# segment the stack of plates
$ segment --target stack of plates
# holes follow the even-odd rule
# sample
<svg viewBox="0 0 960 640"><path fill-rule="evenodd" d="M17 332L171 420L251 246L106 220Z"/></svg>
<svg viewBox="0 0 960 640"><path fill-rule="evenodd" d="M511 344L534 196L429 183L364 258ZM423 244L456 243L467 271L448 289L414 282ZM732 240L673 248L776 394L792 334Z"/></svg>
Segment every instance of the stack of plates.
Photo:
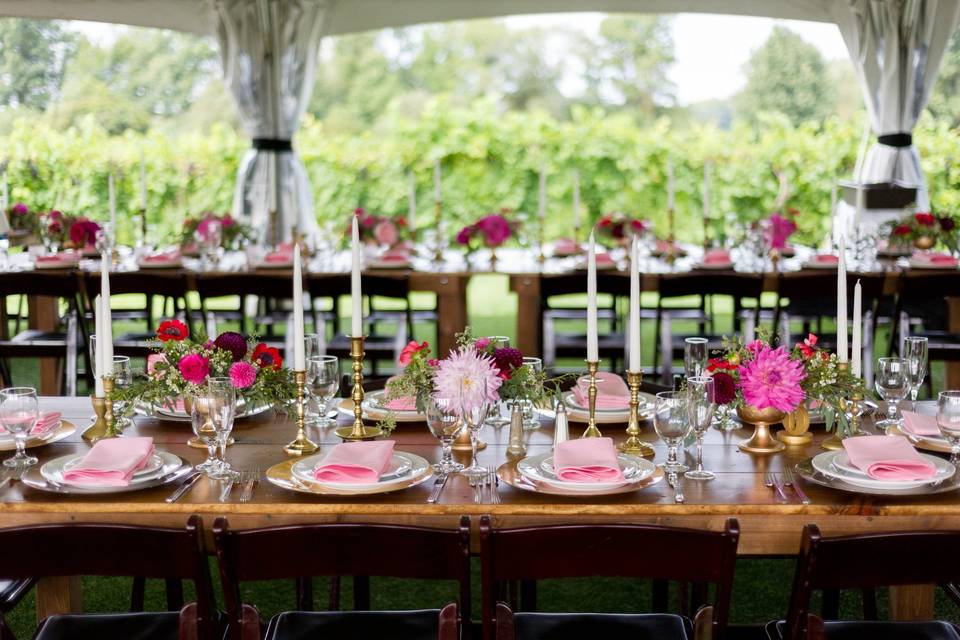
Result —
<svg viewBox="0 0 960 640"><path fill-rule="evenodd" d="M386 407L384 390L379 390L367 393L362 404L363 416L372 420L383 420L389 413L393 414L397 422L424 422L426 418L425 414L412 410L392 410ZM340 403L340 410L349 418L353 419L353 403L351 399L345 398Z"/></svg>
<svg viewBox="0 0 960 640"><path fill-rule="evenodd" d="M811 460L812 468L827 478L858 487L877 490L900 490L913 489L940 484L953 477L956 470L954 466L941 458L926 454L920 454L924 459L936 466L937 474L932 478L921 480L880 480L872 478L864 471L854 466L850 461L845 451L841 450L823 452Z"/></svg>
<svg viewBox="0 0 960 640"><path fill-rule="evenodd" d="M597 424L615 424L628 422L629 416L629 409L606 409L596 408L595 415ZM588 407L580 405L577 401L572 391L563 394L563 399L568 411L569 419L579 422L587 422L589 418L589 411ZM652 418L655 396L640 391L639 397L640 403L638 410L640 421Z"/></svg>
<svg viewBox="0 0 960 640"><path fill-rule="evenodd" d="M191 467L184 464L181 458L168 452L157 452L145 467L136 472L127 486L101 486L67 482L63 474L80 464L86 453L76 453L56 458L40 466L38 473L39 477L32 477L32 471L23 477L24 483L34 488L60 493L85 494L89 495L128 492L154 487L174 481L190 471Z"/></svg>
<svg viewBox="0 0 960 640"><path fill-rule="evenodd" d="M300 492L324 495L360 495L385 493L404 489L424 482L433 475L432 467L429 462L420 456L411 453L395 451L387 468L376 483L339 482L317 481L314 475L314 470L323 460L326 454L317 455L278 464L268 470L266 475L268 480L275 485Z"/></svg>
<svg viewBox="0 0 960 640"><path fill-rule="evenodd" d="M68 421L61 420L56 426L49 429L37 436L29 436L26 441L25 446L29 448L37 447L56 442L68 437L74 433L76 429L75 425ZM6 432L0 435L0 451L12 451L16 449L16 445L14 437L10 434Z"/></svg>
<svg viewBox="0 0 960 640"><path fill-rule="evenodd" d="M901 426L892 428L887 431L888 435L895 435L900 434L905 437L917 448L944 453L951 453L952 449L949 441L945 438L939 435L916 435L908 431Z"/></svg>
<svg viewBox="0 0 960 640"><path fill-rule="evenodd" d="M626 454L618 454L618 460L624 479L613 482L572 482L559 479L555 472L552 453L545 453L521 459L517 464L517 470L522 477L530 482L535 486L541 483L553 488L576 493L591 493L608 491L630 485L634 485L652 476L656 470L656 466L651 462L642 458Z"/></svg>
<svg viewBox="0 0 960 640"><path fill-rule="evenodd" d="M152 416L166 420L180 422L189 422L191 418L190 414L183 409L178 407L172 409L166 406L149 405L145 403L139 402L135 406L135 412L140 415ZM245 400L240 398L237 402L235 419L245 418L261 414L271 408L269 405L254 407L247 407Z"/></svg>

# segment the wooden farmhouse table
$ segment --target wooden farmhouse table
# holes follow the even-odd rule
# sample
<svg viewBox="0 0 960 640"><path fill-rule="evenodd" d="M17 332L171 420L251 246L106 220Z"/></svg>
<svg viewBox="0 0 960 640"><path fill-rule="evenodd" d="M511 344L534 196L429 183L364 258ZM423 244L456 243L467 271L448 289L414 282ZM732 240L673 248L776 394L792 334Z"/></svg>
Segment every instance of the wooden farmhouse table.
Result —
<svg viewBox="0 0 960 640"><path fill-rule="evenodd" d="M181 527L192 513L201 515L208 534L215 518L225 516L236 529L296 523L357 521L455 528L461 515L471 516L475 535L481 514L490 514L496 527L557 523L649 523L720 531L728 517L737 517L741 530L739 553L745 556L789 556L798 552L802 526L815 522L827 536L884 531L960 529L960 501L956 492L921 498L881 498L850 494L807 483L803 484L812 504L778 501L775 492L764 485L764 471L779 472L821 451L822 430L817 431L811 445L768 456L743 453L735 445L750 434L746 429L723 432L711 429L705 438L704 465L718 474L711 482L684 481L685 504L675 504L671 487L664 481L635 492L615 496L570 498L530 493L500 483L500 504L476 504L466 478L453 476L436 504L426 503L432 481L397 493L357 498L335 498L299 494L274 486L263 478L249 503L239 503L236 489L227 503L219 503L217 487L204 477L178 503L164 503L171 486L106 497L75 497L42 492L16 481L0 490L0 527L39 523L102 522ZM237 443L227 449L227 459L236 469L263 471L287 458L281 448L295 436L294 425L270 412L237 422L233 434ZM31 450L43 462L62 455L89 449L81 434L92 416L90 400L83 398L42 397L40 409L60 411L79 428L69 439ZM200 463L206 452L187 446L190 425L138 416L125 435L152 436L158 449L171 451L192 463ZM80 610L78 580L58 578L41 580L37 590L38 616ZM911 586L891 590L892 615L902 620L932 616L932 586ZM401 424L392 436L398 448L438 461L440 448L423 424ZM486 427L481 434L488 446L478 454L481 465L498 466L506 461L508 430ZM544 418L541 429L527 433L527 454L549 451L552 444L552 423ZM338 441L331 429L310 429L309 435L326 451ZM667 455L649 423L642 424L642 439L654 445L658 463ZM625 425L600 425L605 435L621 441ZM572 421L571 432L577 434L582 425Z"/></svg>

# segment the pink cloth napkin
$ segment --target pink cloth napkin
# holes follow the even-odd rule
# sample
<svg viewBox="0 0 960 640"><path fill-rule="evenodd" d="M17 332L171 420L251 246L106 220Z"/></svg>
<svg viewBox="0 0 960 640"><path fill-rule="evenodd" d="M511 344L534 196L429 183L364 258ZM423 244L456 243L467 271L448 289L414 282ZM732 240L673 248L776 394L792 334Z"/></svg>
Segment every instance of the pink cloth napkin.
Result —
<svg viewBox="0 0 960 640"><path fill-rule="evenodd" d="M605 253L596 253L595 256L596 263L598 267L606 267L615 265L615 261L609 254L604 252Z"/></svg>
<svg viewBox="0 0 960 640"><path fill-rule="evenodd" d="M41 412L35 425L31 430L29 435L32 437L42 436L60 424L61 420L61 412ZM0 424L0 434L5 434L9 432Z"/></svg>
<svg viewBox="0 0 960 640"><path fill-rule="evenodd" d="M140 258L140 263L151 264L167 264L181 260L181 252L178 250L171 250L171 251L147 255Z"/></svg>
<svg viewBox="0 0 960 640"><path fill-rule="evenodd" d="M813 257L812 262L820 264L824 264L839 265L839 257L835 255L831 254L818 254Z"/></svg>
<svg viewBox="0 0 960 640"><path fill-rule="evenodd" d="M401 247L395 247L388 250L381 255L379 259L380 261L388 263L408 263L410 260L410 251Z"/></svg>
<svg viewBox="0 0 960 640"><path fill-rule="evenodd" d="M80 259L80 255L72 252L60 253L45 255L37 255L34 259L36 264L77 264Z"/></svg>
<svg viewBox="0 0 960 640"><path fill-rule="evenodd" d="M292 263L292 254L278 251L274 251L265 255L263 260L267 263Z"/></svg>
<svg viewBox="0 0 960 640"><path fill-rule="evenodd" d="M902 411L904 420L903 430L913 435L922 437L931 436L942 436L937 425L935 416L929 415L924 415L909 411Z"/></svg>
<svg viewBox="0 0 960 640"><path fill-rule="evenodd" d="M723 249L712 249L705 252L703 259L703 264L711 265L728 264L732 262L731 257L729 252Z"/></svg>
<svg viewBox="0 0 960 640"><path fill-rule="evenodd" d="M582 249L579 243L572 239L568 238L562 238L555 241L554 246L554 253L561 255L571 255L580 253Z"/></svg>
<svg viewBox="0 0 960 640"><path fill-rule="evenodd" d="M933 478L936 474L936 467L920 456L906 438L899 436L862 436L843 439L843 446L852 464L876 480L909 481Z"/></svg>
<svg viewBox="0 0 960 640"><path fill-rule="evenodd" d="M584 438L565 441L556 445L554 452L554 467L556 476L561 480L571 482L613 482L624 479L619 465L616 451L611 438L602 437L598 438Z"/></svg>
<svg viewBox="0 0 960 640"><path fill-rule="evenodd" d="M155 452L152 437L119 437L100 440L95 444L78 465L63 474L64 481L71 484L89 486L127 486L135 472L143 468L148 464Z"/></svg>
<svg viewBox="0 0 960 640"><path fill-rule="evenodd" d="M597 409L628 409L630 396L628 387L623 378L615 374L605 372L598 374L596 406ZM582 376L573 388L574 398L577 405L586 409L588 405L589 376Z"/></svg>
<svg viewBox="0 0 960 640"><path fill-rule="evenodd" d="M958 266L958 260L949 254L932 253L917 253L912 256L911 261L920 264L927 264L947 267Z"/></svg>
<svg viewBox="0 0 960 640"><path fill-rule="evenodd" d="M391 410L398 411L416 411L416 398L413 396L400 396L402 397L391 399L386 402L386 407Z"/></svg>
<svg viewBox="0 0 960 640"><path fill-rule="evenodd" d="M318 481L333 482L376 483L389 464L392 456L395 442L390 440L347 442L335 445L314 470L314 476Z"/></svg>

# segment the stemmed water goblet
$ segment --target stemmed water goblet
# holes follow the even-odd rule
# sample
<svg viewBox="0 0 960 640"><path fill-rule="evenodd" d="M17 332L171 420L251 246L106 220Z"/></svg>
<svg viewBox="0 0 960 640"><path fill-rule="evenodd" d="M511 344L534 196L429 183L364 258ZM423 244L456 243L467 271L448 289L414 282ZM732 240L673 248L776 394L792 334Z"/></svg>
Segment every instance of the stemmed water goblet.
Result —
<svg viewBox="0 0 960 640"><path fill-rule="evenodd" d="M13 387L0 390L0 422L9 434L13 435L16 447L16 454L11 458L4 460L4 466L18 468L30 466L37 463L37 457L26 455L25 444L30 432L35 425L39 417L39 410L38 401L35 389L26 387Z"/></svg>
<svg viewBox="0 0 960 640"><path fill-rule="evenodd" d="M657 434L668 446L668 457L663 467L667 473L672 474L686 471L688 467L677 459L679 447L690 431L686 398L686 391L667 391L658 393L656 397L654 412L654 427Z"/></svg>
<svg viewBox="0 0 960 640"><path fill-rule="evenodd" d="M907 375L910 386L910 395L913 409L915 410L920 387L922 386L926 373L928 358L928 338L920 336L910 336L904 339L901 355L907 362Z"/></svg>
<svg viewBox="0 0 960 640"><path fill-rule="evenodd" d="M906 359L894 357L880 357L878 361L875 376L875 387L878 394L888 405L887 418L876 422L877 429L885 430L900 424L897 415L898 403L905 397L910 389L910 383L908 377L909 364Z"/></svg>
<svg viewBox="0 0 960 640"><path fill-rule="evenodd" d="M687 418L696 436L696 446L697 458L696 469L685 473L685 477L694 480L712 480L716 475L712 472L704 469L702 458L702 442L705 434L712 422L716 406L713 378L708 376L697 376L686 379L686 388Z"/></svg>
<svg viewBox="0 0 960 640"><path fill-rule="evenodd" d="M202 229L197 231L196 235L201 251L203 266L204 270L213 270L219 262L222 232L220 221L212 220L206 220Z"/></svg>
<svg viewBox="0 0 960 640"><path fill-rule="evenodd" d="M336 356L316 355L307 358L307 379L309 395L313 406L309 420L310 424L320 428L331 426L336 422L327 416L330 402L339 390L340 380L339 360Z"/></svg>
<svg viewBox="0 0 960 640"><path fill-rule="evenodd" d="M700 337L690 337L685 339L684 344L684 368L686 378L703 376L707 363L707 339Z"/></svg>
<svg viewBox="0 0 960 640"><path fill-rule="evenodd" d="M510 423L511 402L501 400L497 402L488 415L486 422L489 426L501 427ZM487 336L486 339L491 347L495 349L500 348L505 348L510 346L510 340L509 336L496 335L492 336Z"/></svg>
<svg viewBox="0 0 960 640"><path fill-rule="evenodd" d="M216 442L219 460L219 469L211 477L217 479L233 479L236 473L226 460L226 449L236 416L237 400L236 389L229 377L212 377L208 379L207 388L208 394L213 400L211 407L210 418L216 434Z"/></svg>
<svg viewBox="0 0 960 640"><path fill-rule="evenodd" d="M206 473L210 478L219 479L232 475L232 471L224 459L218 456L225 448L233 423L236 400L236 394L228 379L225 384L219 379L211 379L193 398L191 414L192 427L197 439L207 447L208 455L204 462L196 466L197 470Z"/></svg>
<svg viewBox="0 0 960 640"><path fill-rule="evenodd" d="M939 392L936 419L941 435L949 441L951 446L951 453L950 462L956 466L960 460L960 391L953 390Z"/></svg>
<svg viewBox="0 0 960 640"><path fill-rule="evenodd" d="M441 443L442 456L440 462L433 465L435 471L443 475L463 470L464 466L452 459L452 442L463 426L463 423L457 413L455 404L447 399L434 398L432 395L427 401L427 423L431 432Z"/></svg>
<svg viewBox="0 0 960 640"><path fill-rule="evenodd" d="M133 375L130 356L113 356L113 365L114 389L119 390L129 387L133 381ZM114 414L117 425L121 430L129 424L133 406L129 401L114 399Z"/></svg>
<svg viewBox="0 0 960 640"><path fill-rule="evenodd" d="M477 445L480 431L485 423L490 407L488 399L488 390L484 381L481 400L472 397L478 394L466 394L461 391L460 404L460 414L465 425L469 430L471 442L471 450L472 456L471 465L462 471L463 475L472 478L479 478L487 475L487 470L478 464L477 455ZM461 385L461 390L465 387L465 380Z"/></svg>

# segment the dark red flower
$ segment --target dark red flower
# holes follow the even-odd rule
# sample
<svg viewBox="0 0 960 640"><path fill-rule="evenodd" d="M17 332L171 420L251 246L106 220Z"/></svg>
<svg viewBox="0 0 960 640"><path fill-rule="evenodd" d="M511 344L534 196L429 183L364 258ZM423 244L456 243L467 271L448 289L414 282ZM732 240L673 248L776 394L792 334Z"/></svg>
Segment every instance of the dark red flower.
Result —
<svg viewBox="0 0 960 640"><path fill-rule="evenodd" d="M255 348L252 355L252 360L262 368L271 368L278 371L281 368L283 361L278 349L270 347L263 343L258 343Z"/></svg>
<svg viewBox="0 0 960 640"><path fill-rule="evenodd" d="M214 346L220 349L230 352L233 362L237 362L243 359L246 354L248 349L246 340L241 334L234 332L224 332L217 337L214 341Z"/></svg>
<svg viewBox="0 0 960 640"><path fill-rule="evenodd" d="M457 233L456 238L456 242L461 245L468 245L475 231L475 227L471 225L463 228Z"/></svg>
<svg viewBox="0 0 960 640"><path fill-rule="evenodd" d="M736 384L732 376L724 372L718 372L713 375L714 387L714 400L717 405L727 405L735 399L736 391Z"/></svg>
<svg viewBox="0 0 960 640"><path fill-rule="evenodd" d="M893 230L893 235L900 236L905 236L910 234L911 230L908 224L901 224L896 226Z"/></svg>
<svg viewBox="0 0 960 640"><path fill-rule="evenodd" d="M933 215L929 213L915 213L915 219L920 226L932 227L935 223L935 219Z"/></svg>
<svg viewBox="0 0 960 640"><path fill-rule="evenodd" d="M938 219L939 225L942 230L948 232L953 231L956 227L956 221L952 218L948 216L945 216Z"/></svg>
<svg viewBox="0 0 960 640"><path fill-rule="evenodd" d="M613 238L617 239L621 239L625 237L625 230L623 224L616 224L611 227L611 234Z"/></svg>
<svg viewBox="0 0 960 640"><path fill-rule="evenodd" d="M493 354L494 363L500 371L499 376L504 379L511 379L513 370L523 365L523 357L521 352L517 349L509 347L496 348Z"/></svg>
<svg viewBox="0 0 960 640"><path fill-rule="evenodd" d="M631 220L630 225L632 229L635 233L642 233L646 227L643 221L639 220Z"/></svg>
<svg viewBox="0 0 960 640"><path fill-rule="evenodd" d="M177 341L181 341L187 338L189 334L187 326L183 322L174 319L164 321L160 324L157 330L157 338L164 342L172 340Z"/></svg>

